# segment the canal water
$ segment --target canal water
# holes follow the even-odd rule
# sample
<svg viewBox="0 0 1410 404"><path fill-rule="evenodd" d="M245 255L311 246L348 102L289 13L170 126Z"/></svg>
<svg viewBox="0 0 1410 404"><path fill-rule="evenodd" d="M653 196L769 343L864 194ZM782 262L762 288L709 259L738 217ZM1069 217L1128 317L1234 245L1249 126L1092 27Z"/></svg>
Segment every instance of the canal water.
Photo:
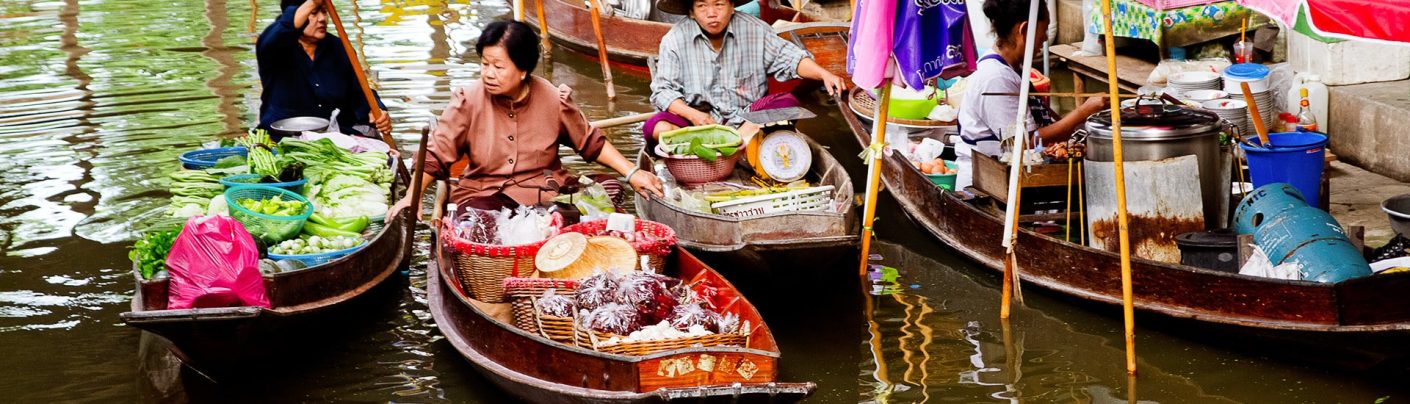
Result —
<svg viewBox="0 0 1410 404"><path fill-rule="evenodd" d="M353 316L353 325L327 331L326 343L304 349L304 355L268 362L246 380L213 380L176 366L161 340L120 323L134 285L126 252L138 228L166 214L165 174L177 168L176 155L213 140L238 135L256 118L259 91L252 45L255 34L275 18L277 1L7 0L0 3L0 159L0 294L0 397L9 402L91 401L96 402L267 401L506 402L510 400L474 371L437 332L425 305L423 256L406 276L378 292L371 307ZM1085 305L1031 289L1009 325L998 321L997 277L956 256L915 227L883 193L878 224L880 262L895 269L895 281L858 285L852 261L816 268L789 268L797 275L743 286L771 324L783 350L781 379L819 383L813 402L1119 402L1363 402L1410 397L1394 379L1311 367L1278 359L1303 354L1287 350L1271 357L1241 353L1195 329L1157 326L1139 328L1140 377L1131 380L1125 375L1119 309ZM472 45L484 23L507 17L508 4L462 0L362 0L354 4L340 2L345 22L394 117L397 139L406 149L415 143L419 127L445 106L451 88L474 81L479 70ZM617 71L618 101L607 103L595 62L556 47L546 76L576 89L576 98L591 120L648 111L648 77L643 71ZM859 148L842 127L833 105L813 101L809 107L823 116L804 126L860 179ZM638 128L610 129L613 143L630 155L640 149ZM603 171L569 156L569 165L584 171ZM750 268L720 268L745 277Z"/></svg>

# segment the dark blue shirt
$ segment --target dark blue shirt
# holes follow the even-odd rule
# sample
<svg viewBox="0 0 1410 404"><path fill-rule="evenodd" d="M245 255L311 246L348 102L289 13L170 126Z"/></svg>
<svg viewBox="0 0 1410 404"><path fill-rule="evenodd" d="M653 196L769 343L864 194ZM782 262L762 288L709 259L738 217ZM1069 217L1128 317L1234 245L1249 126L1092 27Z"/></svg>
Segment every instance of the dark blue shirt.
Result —
<svg viewBox="0 0 1410 404"><path fill-rule="evenodd" d="M318 43L312 61L299 43L303 27L295 27L293 21L297 5L285 9L278 19L264 30L257 42L256 51L258 70L262 86L259 128L268 129L273 122L290 117L308 116L328 118L334 109L339 109L338 125L343 132L351 134L354 124L369 124L369 110L359 83L339 38L330 33Z"/></svg>

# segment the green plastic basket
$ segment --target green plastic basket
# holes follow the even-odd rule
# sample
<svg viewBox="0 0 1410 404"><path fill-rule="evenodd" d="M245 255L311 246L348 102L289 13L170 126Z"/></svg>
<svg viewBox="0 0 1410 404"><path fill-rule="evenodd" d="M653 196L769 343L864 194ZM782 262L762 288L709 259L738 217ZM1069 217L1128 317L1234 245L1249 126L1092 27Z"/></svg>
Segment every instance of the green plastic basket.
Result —
<svg viewBox="0 0 1410 404"><path fill-rule="evenodd" d="M232 217L243 224L248 232L254 237L268 244L272 244L297 236L308 218L314 211L314 206L304 197L296 193L283 189L269 186L257 185L242 185L228 188L224 195ZM278 216L268 215L252 211L237 204L236 200L245 199L263 200L272 198L277 195L284 200L296 200L305 203L305 209L300 215L292 216Z"/></svg>

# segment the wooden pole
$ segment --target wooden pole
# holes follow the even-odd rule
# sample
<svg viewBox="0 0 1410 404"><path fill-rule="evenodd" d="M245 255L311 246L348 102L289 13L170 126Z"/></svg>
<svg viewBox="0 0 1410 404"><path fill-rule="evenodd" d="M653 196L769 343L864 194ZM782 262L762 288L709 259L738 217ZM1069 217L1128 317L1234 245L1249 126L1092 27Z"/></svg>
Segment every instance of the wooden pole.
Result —
<svg viewBox="0 0 1410 404"><path fill-rule="evenodd" d="M644 113L595 121L590 122L591 126L600 129L645 121L655 114L654 112L652 113Z"/></svg>
<svg viewBox="0 0 1410 404"><path fill-rule="evenodd" d="M523 0L513 0L513 4L514 20L517 21L523 22L525 17L524 6Z"/></svg>
<svg viewBox="0 0 1410 404"><path fill-rule="evenodd" d="M861 251L859 275L865 276L868 265L869 250L873 233L872 228L874 224L877 194L880 183L880 174L885 145L885 134L891 89L889 82L883 82L881 86L880 99L873 122L872 135L872 142L863 156L867 158L868 170L861 242Z"/></svg>
<svg viewBox="0 0 1410 404"><path fill-rule="evenodd" d="M537 9L536 13L539 24L541 41L542 42L541 49L542 52L545 56L550 54L551 46L550 36L548 30L548 23L546 20L543 3L543 0L535 0L535 2Z"/></svg>
<svg viewBox="0 0 1410 404"><path fill-rule="evenodd" d="M1021 80L1018 106L1014 122L1009 131L1014 141L1011 153L1008 194L1008 202L1006 209L1004 233L1000 243L1006 249L1001 300L1001 319L1008 319L1011 313L1011 302L1016 297L1021 302L1021 293L1014 293L1020 289L1015 267L1016 255L1015 246L1018 232L1019 196L1021 189L1021 172L1026 148L1025 143L1029 135L1027 125L1029 112L1028 108L1031 77L1027 70L1032 67L1039 5L1037 1L1031 2L1027 24L1024 54L1021 66Z"/></svg>
<svg viewBox="0 0 1410 404"><path fill-rule="evenodd" d="M1108 85L1111 108L1115 187L1116 188L1121 272L1122 300L1124 320L1126 355L1126 367L1129 375L1136 374L1136 360L1134 344L1134 320L1130 241L1124 172L1118 80L1115 55L1115 42L1113 33L1111 0L1102 0L1103 21L1105 40L1105 50L1108 72Z"/></svg>
<svg viewBox="0 0 1410 404"><path fill-rule="evenodd" d="M415 227L422 214L422 188L424 165L428 141L431 130L431 125L423 128L414 161L413 174L411 180L411 197L412 209L408 209L402 214L408 214L406 232L405 257L411 257L415 239Z"/></svg>
<svg viewBox="0 0 1410 404"><path fill-rule="evenodd" d="M370 87L365 73L361 67L350 41L337 13L332 0L324 0L325 9L334 24L352 68L361 87L365 100L369 107L369 118L374 121L383 114ZM399 150L398 146L390 133L381 133L382 140L394 150Z"/></svg>
<svg viewBox="0 0 1410 404"><path fill-rule="evenodd" d="M1247 82L1240 82L1241 91L1247 105L1248 111L1255 127L1255 131L1261 142L1261 147L1268 148L1270 143L1267 128Z"/></svg>
<svg viewBox="0 0 1410 404"><path fill-rule="evenodd" d="M591 20L596 38L599 58L608 100L615 100L616 95L609 63L608 55L600 20L601 4L599 0L586 0L589 4L589 11L591 15Z"/></svg>

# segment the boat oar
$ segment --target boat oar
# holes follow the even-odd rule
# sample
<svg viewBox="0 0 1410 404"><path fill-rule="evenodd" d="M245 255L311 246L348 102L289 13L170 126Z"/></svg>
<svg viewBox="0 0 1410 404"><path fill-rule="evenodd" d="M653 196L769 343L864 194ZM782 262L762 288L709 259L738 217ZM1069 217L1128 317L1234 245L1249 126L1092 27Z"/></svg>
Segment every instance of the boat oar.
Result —
<svg viewBox="0 0 1410 404"><path fill-rule="evenodd" d="M601 129L628 124L636 123L645 121L655 114L654 112L650 113L643 113L620 117L604 119L590 122L590 126Z"/></svg>
<svg viewBox="0 0 1410 404"><path fill-rule="evenodd" d="M885 142L886 118L888 113L891 89L889 82L882 82L880 92L880 96L873 123L871 144L863 151L862 156L868 165L861 243L861 250L859 276L865 276L869 264L868 260L875 216L877 194L880 183L880 174ZM842 96L837 95L840 102Z"/></svg>
<svg viewBox="0 0 1410 404"><path fill-rule="evenodd" d="M369 108L369 118L374 121L385 113L379 107L370 87L365 73L361 67L354 49L337 13L332 0L324 0L325 10L332 21L340 38L351 67L355 74ZM399 150L398 146L390 133L381 133L383 141L394 150Z"/></svg>
<svg viewBox="0 0 1410 404"><path fill-rule="evenodd" d="M406 225L406 242L404 247L405 257L410 257L413 252L415 228L417 220L422 215L421 206L424 165L428 141L431 130L431 125L423 128L414 161L411 189L411 197L412 209L408 209L402 214L409 214Z"/></svg>
<svg viewBox="0 0 1410 404"><path fill-rule="evenodd" d="M609 64L608 55L600 19L602 7L599 0L587 0L591 17L591 21L596 38L598 54L607 94L608 100L615 100L616 93L613 83L613 79Z"/></svg>
<svg viewBox="0 0 1410 404"><path fill-rule="evenodd" d="M1102 17L1105 39L1105 52L1108 70L1108 83L1111 106L1113 167L1117 200L1118 228L1121 274L1122 299L1125 335L1126 363L1128 374L1134 375L1136 371L1136 361L1134 343L1134 320L1131 252L1123 159L1120 110L1118 98L1119 94L1115 42L1112 25L1112 0L1102 0Z"/></svg>

